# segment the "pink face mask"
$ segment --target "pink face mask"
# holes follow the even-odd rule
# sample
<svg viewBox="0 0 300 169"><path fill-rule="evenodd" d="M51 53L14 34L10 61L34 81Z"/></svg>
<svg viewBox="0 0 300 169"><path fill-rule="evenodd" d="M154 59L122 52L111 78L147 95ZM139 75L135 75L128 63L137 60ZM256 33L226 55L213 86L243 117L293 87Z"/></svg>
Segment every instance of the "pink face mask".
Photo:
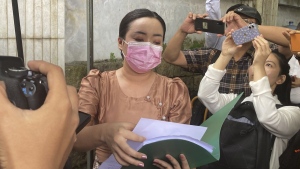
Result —
<svg viewBox="0 0 300 169"><path fill-rule="evenodd" d="M130 67L136 72L139 73L145 73L149 71L154 68L161 63L161 59L162 47L157 45L153 45L152 43L148 42L129 42L127 43L124 39L124 41L127 45L128 43L127 54L125 57L125 59Z"/></svg>

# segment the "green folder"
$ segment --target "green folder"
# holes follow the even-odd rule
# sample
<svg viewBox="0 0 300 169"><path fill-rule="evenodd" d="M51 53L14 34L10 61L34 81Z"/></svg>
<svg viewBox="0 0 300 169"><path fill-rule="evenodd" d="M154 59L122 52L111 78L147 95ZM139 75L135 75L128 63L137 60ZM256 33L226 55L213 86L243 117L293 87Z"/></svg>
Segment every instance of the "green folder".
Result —
<svg viewBox="0 0 300 169"><path fill-rule="evenodd" d="M207 161L211 161L212 162L216 161L220 159L220 153L219 140L221 128L225 120L230 112L236 104L240 99L243 94L242 92L241 94L237 96L237 97L222 108L201 124L201 126L206 127L207 127L207 129L204 135L201 140L213 146L214 148L213 152L207 157ZM204 165L206 164L202 164L201 166Z"/></svg>
<svg viewBox="0 0 300 169"><path fill-rule="evenodd" d="M197 140L189 137L189 138L182 136L183 137L178 136L178 138L174 137L161 137L160 141L156 141L149 143L145 142L145 143L138 151L143 153L147 155L147 159L143 160L145 169L152 169L157 167L153 166L153 161L155 158L163 160L168 161L165 156L166 154L170 154L180 162L179 157L180 154L184 154L189 162L190 168L194 168L219 160L220 156L219 140L220 132L223 123L228 115L235 105L239 100L243 93L242 93L233 100L226 105L221 109L215 113L207 120L200 125L204 127L208 127L204 135L201 140ZM123 166L122 169L140 169L141 167L131 165L129 166ZM212 153L201 146L207 144L212 146Z"/></svg>

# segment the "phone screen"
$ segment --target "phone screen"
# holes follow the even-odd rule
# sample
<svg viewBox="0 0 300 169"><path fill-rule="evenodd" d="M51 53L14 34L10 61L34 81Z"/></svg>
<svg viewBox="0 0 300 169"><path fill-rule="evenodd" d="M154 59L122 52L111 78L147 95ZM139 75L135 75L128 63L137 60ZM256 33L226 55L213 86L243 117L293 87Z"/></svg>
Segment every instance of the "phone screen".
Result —
<svg viewBox="0 0 300 169"><path fill-rule="evenodd" d="M195 30L198 31L208 32L213 33L220 34L224 34L225 29L225 25L222 21L218 20L214 20L201 18L196 18L195 23Z"/></svg>

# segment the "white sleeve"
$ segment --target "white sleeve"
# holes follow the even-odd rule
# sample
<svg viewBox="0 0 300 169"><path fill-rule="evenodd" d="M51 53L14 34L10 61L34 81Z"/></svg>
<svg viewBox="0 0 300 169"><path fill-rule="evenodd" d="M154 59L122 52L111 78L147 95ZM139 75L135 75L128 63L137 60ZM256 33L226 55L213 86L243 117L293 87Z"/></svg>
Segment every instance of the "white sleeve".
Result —
<svg viewBox="0 0 300 169"><path fill-rule="evenodd" d="M276 106L279 102L276 96L274 97L271 92L272 92L268 78L266 76L261 79L255 82L251 81L249 85L250 85L253 95L253 102L258 119L263 126L269 131L276 136L282 138L289 139L299 130L300 126L300 121L299 123L300 115L300 108L295 106L285 106L278 109L277 110Z"/></svg>
<svg viewBox="0 0 300 169"><path fill-rule="evenodd" d="M208 18L211 19L215 20L219 20L221 17L220 0L206 0L206 13L208 14ZM224 41L224 38L218 37L217 34L205 32L205 46L209 48L215 48L219 50L221 50L223 39Z"/></svg>
<svg viewBox="0 0 300 169"><path fill-rule="evenodd" d="M209 65L208 69L201 81L198 92L198 97L203 104L208 108L211 113L215 113L227 104L236 97L237 97L237 94L229 93L231 94L220 94L218 90L220 85L220 81L226 72L226 70L220 70L216 69L211 65Z"/></svg>
<svg viewBox="0 0 300 169"><path fill-rule="evenodd" d="M212 19L217 20L221 18L220 0L206 0L206 12L208 15L209 19Z"/></svg>

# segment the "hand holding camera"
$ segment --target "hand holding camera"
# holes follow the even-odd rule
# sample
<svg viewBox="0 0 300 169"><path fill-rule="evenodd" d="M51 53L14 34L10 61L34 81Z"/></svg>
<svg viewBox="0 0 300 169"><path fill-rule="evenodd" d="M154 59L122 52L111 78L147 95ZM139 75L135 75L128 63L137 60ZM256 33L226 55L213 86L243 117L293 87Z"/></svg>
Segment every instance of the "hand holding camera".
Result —
<svg viewBox="0 0 300 169"><path fill-rule="evenodd" d="M0 162L6 168L24 168L24 162L27 164L26 168L62 168L76 139L75 131L78 125L78 99L76 89L66 85L63 73L61 68L52 64L41 61L32 61L27 64L32 71L20 67L15 70L8 71L8 67L17 67L15 63L7 62L3 65L3 58L0 56L1 81L5 81L5 87L3 82L0 83L0 101L1 105L0 114L0 140L1 144L0 153L5 155L5 164L0 157ZM35 106L40 107L36 110L22 109L17 107L21 100L30 102L31 97ZM48 95L45 95L47 86L41 82L46 77L48 78L49 91ZM42 105L35 104L38 99L46 99ZM12 93L12 97L8 99L6 90ZM16 100L16 106L12 105L12 100ZM27 107L32 104L23 104ZM30 74L25 75L27 70ZM22 87L24 82L26 87ZM16 89L20 90L18 92L14 91ZM26 157L22 152L26 152ZM43 74L37 73L33 72L40 72ZM44 91L44 94L39 93ZM16 57L10 57L13 59Z"/></svg>
<svg viewBox="0 0 300 169"><path fill-rule="evenodd" d="M9 100L16 106L22 109L30 109L35 110L39 108L44 102L47 95L48 89L47 78L43 74L29 70L23 66L23 62L20 58L0 56L0 62L2 66L0 68L0 80L4 82L6 86L6 90Z"/></svg>

